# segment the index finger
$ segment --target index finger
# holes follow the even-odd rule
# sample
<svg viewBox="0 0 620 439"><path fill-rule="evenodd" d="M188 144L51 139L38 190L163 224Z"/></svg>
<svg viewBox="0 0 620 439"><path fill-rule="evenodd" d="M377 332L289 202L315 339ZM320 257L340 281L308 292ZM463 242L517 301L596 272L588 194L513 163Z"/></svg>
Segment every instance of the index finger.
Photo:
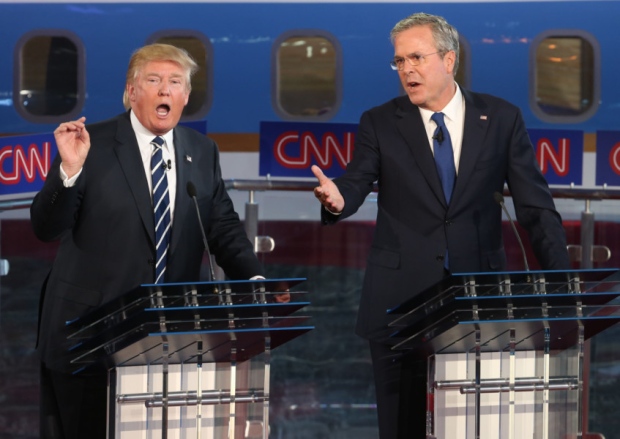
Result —
<svg viewBox="0 0 620 439"><path fill-rule="evenodd" d="M84 116L79 119L74 121L72 121L63 123L58 126L55 132L59 132L57 133L63 132L78 131L82 130L85 126L85 122L84 124L86 118Z"/></svg>

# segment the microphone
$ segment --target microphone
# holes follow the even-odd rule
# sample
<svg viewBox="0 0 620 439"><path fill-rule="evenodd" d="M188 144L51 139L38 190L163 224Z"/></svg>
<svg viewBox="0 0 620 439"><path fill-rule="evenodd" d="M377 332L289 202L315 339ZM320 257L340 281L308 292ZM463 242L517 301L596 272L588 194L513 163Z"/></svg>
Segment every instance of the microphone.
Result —
<svg viewBox="0 0 620 439"><path fill-rule="evenodd" d="M211 281L215 281L216 280L211 257L211 254L205 232L202 222L198 204L197 201L197 194L196 189L194 185L191 181L187 181L187 192L194 202L195 207L198 219L199 225L203 240L204 249L206 252L209 260L209 264ZM217 287L215 287L215 292L218 293Z"/></svg>
<svg viewBox="0 0 620 439"><path fill-rule="evenodd" d="M443 131L441 127L438 127L438 128L435 135L431 138L434 140L437 140L440 144L443 142L444 138Z"/></svg>
<svg viewBox="0 0 620 439"><path fill-rule="evenodd" d="M164 170L164 171L171 170L172 168L171 160L170 159L166 162L162 162L162 166Z"/></svg>
<svg viewBox="0 0 620 439"><path fill-rule="evenodd" d="M493 196L496 202L501 206L509 221L511 225L520 247L522 254L524 262L525 271L530 271L529 266L527 260L526 253L521 239L518 233L515 225L504 203L504 198L502 194L498 192L494 192ZM528 283L530 279L528 275Z"/></svg>

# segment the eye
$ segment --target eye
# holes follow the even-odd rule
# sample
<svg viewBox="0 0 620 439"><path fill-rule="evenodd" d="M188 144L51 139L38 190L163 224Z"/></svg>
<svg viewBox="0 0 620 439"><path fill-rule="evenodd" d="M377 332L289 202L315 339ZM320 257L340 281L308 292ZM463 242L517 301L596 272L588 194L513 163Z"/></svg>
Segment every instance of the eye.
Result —
<svg viewBox="0 0 620 439"><path fill-rule="evenodd" d="M417 54L412 54L414 55L410 55L410 59L415 62L419 62L421 60L422 56Z"/></svg>
<svg viewBox="0 0 620 439"><path fill-rule="evenodd" d="M393 61L395 65L399 66L403 64L404 62L404 58L394 58L394 60Z"/></svg>

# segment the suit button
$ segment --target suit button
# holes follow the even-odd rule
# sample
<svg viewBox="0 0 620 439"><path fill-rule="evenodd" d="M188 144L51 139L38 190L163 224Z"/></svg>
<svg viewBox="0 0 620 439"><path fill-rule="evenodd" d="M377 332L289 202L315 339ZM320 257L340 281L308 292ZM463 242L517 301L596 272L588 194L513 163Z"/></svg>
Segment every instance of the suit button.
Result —
<svg viewBox="0 0 620 439"><path fill-rule="evenodd" d="M450 220L445 220L444 224L445 222L445 226L446 225L448 226L452 224L452 221Z"/></svg>
<svg viewBox="0 0 620 439"><path fill-rule="evenodd" d="M444 256L442 255L437 255L436 258L437 261L443 262L444 260Z"/></svg>

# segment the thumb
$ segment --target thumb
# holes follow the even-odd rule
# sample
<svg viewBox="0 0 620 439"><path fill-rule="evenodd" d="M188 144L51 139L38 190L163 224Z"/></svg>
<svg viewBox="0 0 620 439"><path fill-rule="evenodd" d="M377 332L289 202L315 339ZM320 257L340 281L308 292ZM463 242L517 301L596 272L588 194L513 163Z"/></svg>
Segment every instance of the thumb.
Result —
<svg viewBox="0 0 620 439"><path fill-rule="evenodd" d="M312 165L311 169L313 173L318 180L320 185L322 185L329 180L324 174L322 170L316 165Z"/></svg>
<svg viewBox="0 0 620 439"><path fill-rule="evenodd" d="M79 132L78 136L82 142L86 144L90 144L90 138L89 133L85 127L79 131Z"/></svg>

